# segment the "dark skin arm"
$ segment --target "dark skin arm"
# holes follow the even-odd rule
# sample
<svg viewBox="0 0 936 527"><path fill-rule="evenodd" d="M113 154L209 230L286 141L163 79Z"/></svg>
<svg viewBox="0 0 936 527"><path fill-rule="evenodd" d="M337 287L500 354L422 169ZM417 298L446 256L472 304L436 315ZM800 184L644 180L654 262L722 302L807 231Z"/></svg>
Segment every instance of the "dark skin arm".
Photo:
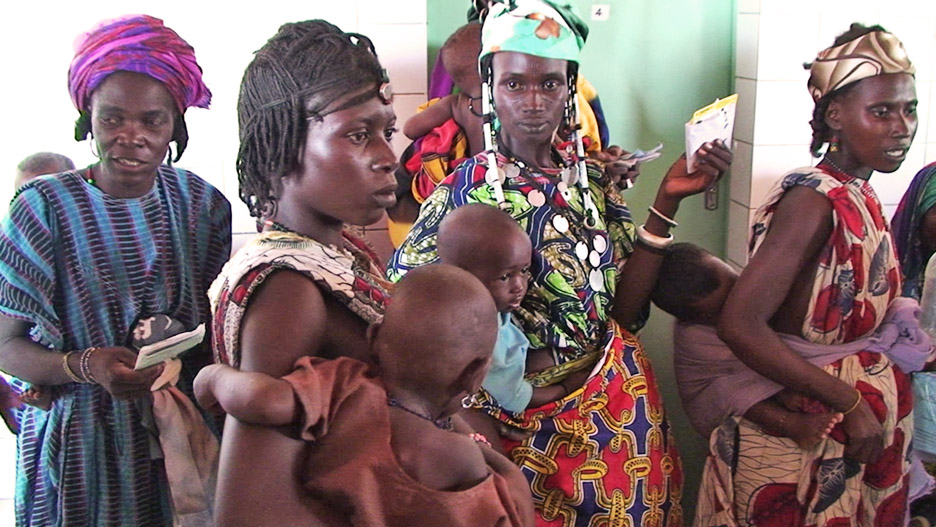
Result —
<svg viewBox="0 0 936 527"><path fill-rule="evenodd" d="M779 204L763 243L740 276L724 306L718 326L719 337L726 342L739 359L755 371L795 392L806 394L841 412L847 411L855 404L858 395L855 389L811 364L784 344L773 327L798 334L805 314L806 289L810 289L819 253L832 230L832 208L828 199L809 188L797 187L788 191ZM845 454L860 462L871 462L880 455L884 443L883 430L868 404L862 399L856 408L845 416L842 425L849 438Z"/></svg>
<svg viewBox="0 0 936 527"><path fill-rule="evenodd" d="M233 419L226 419L218 478L216 515L218 525L235 526L282 525L336 525L344 523L321 504L316 502L302 486L301 477L307 468L304 464L306 444L295 437L295 427L278 428L252 425ZM262 372L278 379L291 371L296 360L302 356L320 354L326 346L325 329L329 320L326 302L321 293L311 280L293 271L277 271L268 276L251 298L241 326L242 371Z"/></svg>
<svg viewBox="0 0 936 527"><path fill-rule="evenodd" d="M58 385L73 382L67 375L63 367L63 353L49 349L34 342L29 336L31 325L27 322L0 315L0 369L10 374L37 385ZM133 367L136 361L136 353L125 347L102 347L90 355L89 367L92 375L104 389L117 399L131 399L149 394L150 387L163 369L162 364L134 372ZM80 350L68 357L70 369L80 376Z"/></svg>
<svg viewBox="0 0 936 527"><path fill-rule="evenodd" d="M733 156L729 149L718 143L706 143L698 151L700 161L696 172L689 174L687 170L685 154L677 159L670 168L660 184L653 206L659 211L670 218L675 218L681 199L701 192L718 180L730 166ZM629 257L618 275L618 284L611 315L618 323L625 327L630 327L637 321L649 298L656 281L663 256L649 250L639 243L635 243L633 252ZM652 234L663 237L669 234L670 226L655 215L650 213L645 224L646 230Z"/></svg>
<svg viewBox="0 0 936 527"><path fill-rule="evenodd" d="M533 388L532 396L527 408L535 408L547 403L561 399L569 395L570 393L583 385L587 379L590 372L586 369L572 373L560 383L548 386Z"/></svg>
<svg viewBox="0 0 936 527"><path fill-rule="evenodd" d="M240 371L226 365L216 364L201 369L194 382L194 390L199 405L208 410L222 412L246 423L270 426L281 426L291 424L296 421L297 404L292 387L288 382L257 372Z"/></svg>
<svg viewBox="0 0 936 527"><path fill-rule="evenodd" d="M443 97L435 103L429 106L414 115L407 120L403 127L403 132L405 136L411 140L415 140L427 134L437 127L443 124L454 116L454 107L458 101L458 94L451 94Z"/></svg>
<svg viewBox="0 0 936 527"><path fill-rule="evenodd" d="M928 260L931 255L936 251L936 207L932 207L926 212L921 220L919 228L919 235L924 257L924 262Z"/></svg>

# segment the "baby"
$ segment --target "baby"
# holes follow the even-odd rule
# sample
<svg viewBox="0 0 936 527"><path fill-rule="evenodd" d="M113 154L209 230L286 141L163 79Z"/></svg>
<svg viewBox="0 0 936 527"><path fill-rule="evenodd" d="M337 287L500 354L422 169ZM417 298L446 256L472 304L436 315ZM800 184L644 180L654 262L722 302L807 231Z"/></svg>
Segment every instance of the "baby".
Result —
<svg viewBox="0 0 936 527"><path fill-rule="evenodd" d="M659 307L679 320L674 330L674 349L677 383L681 398L692 423L707 438L724 417L739 410L728 408L732 394L720 392L712 386L718 375L735 373L739 369L748 368L736 359L728 347L715 336L714 331L721 309L737 278L737 272L723 261L701 248L689 243L681 243L670 246L661 266L657 283L650 299ZM804 449L812 448L825 438L843 417L841 413L828 412L808 413L793 410L802 407L803 398L785 389L772 396L754 403L742 413L745 418L776 435L790 438ZM707 357L695 356L698 349L703 349Z"/></svg>
<svg viewBox="0 0 936 527"><path fill-rule="evenodd" d="M296 479L284 474L284 485L302 485L307 495L341 513L355 526L532 526L533 508L528 485L518 468L500 454L453 429L452 416L462 408L462 399L476 392L488 370L496 334L496 310L489 293L477 279L461 269L440 264L413 270L399 283L381 324L372 325L366 333L381 376L370 375L367 364L348 358L329 360L307 357L298 360L294 371L282 379L219 365L205 367L194 381L198 402L205 408L221 409L240 421L263 426L291 426L309 444L296 466L303 467ZM431 319L451 321L428 330L413 321ZM228 519L219 518L219 524L237 524L236 509ZM278 455L272 452L256 452L259 457Z"/></svg>
<svg viewBox="0 0 936 527"><path fill-rule="evenodd" d="M458 208L448 214L439 226L437 244L440 261L464 269L479 279L493 296L499 315L498 337L494 350L491 368L482 385L495 399L500 406L512 412L521 412L562 398L586 381L587 372L579 372L554 385L535 388L523 378L532 361L542 370L541 357L534 352L528 357L529 340L513 322L511 312L517 309L526 294L530 277L532 246L528 235L510 215L494 207L483 204L470 204Z"/></svg>
<svg viewBox="0 0 936 527"><path fill-rule="evenodd" d="M470 157L482 151L484 146L481 112L481 79L477 63L481 48L481 23L474 22L465 25L456 30L443 45L440 51L440 58L445 69L451 77L459 92L445 96L407 120L403 128L404 134L413 141L428 134L452 119L465 135L468 145L465 157Z"/></svg>

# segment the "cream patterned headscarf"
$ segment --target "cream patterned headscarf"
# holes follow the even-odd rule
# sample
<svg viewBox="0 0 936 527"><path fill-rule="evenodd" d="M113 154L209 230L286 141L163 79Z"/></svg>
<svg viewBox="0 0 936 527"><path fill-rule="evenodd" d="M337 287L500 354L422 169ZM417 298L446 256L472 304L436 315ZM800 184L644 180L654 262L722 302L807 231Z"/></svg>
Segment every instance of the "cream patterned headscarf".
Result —
<svg viewBox="0 0 936 527"><path fill-rule="evenodd" d="M810 67L811 76L807 84L814 101L842 87L868 77L885 74L902 73L915 74L915 68L911 62L902 44L893 34L883 31L873 31L855 39L821 51Z"/></svg>

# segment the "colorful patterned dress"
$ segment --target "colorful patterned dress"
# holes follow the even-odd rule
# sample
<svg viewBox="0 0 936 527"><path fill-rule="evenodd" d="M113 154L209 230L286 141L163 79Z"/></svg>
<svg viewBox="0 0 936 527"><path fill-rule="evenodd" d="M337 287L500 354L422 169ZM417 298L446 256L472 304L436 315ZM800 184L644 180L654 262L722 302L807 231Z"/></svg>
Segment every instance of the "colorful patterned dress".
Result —
<svg viewBox="0 0 936 527"><path fill-rule="evenodd" d="M858 389L884 427L886 442L882 457L872 464L861 464L844 456L846 437L841 425L835 427L830 437L811 450L802 450L790 439L770 435L746 419L730 419L712 433L695 520L696 527L732 526L785 527L796 526L843 527L855 526L879 527L904 525L908 498L907 456L912 436L912 395L909 377L882 354L862 351L826 366L824 371ZM821 252L808 311L802 327L802 337L819 344L839 344L853 341L872 333L881 322L891 301L900 294L901 282L894 246L877 197L868 182L840 173L824 171L823 167L796 169L781 180L758 211L752 230L751 251L755 252L763 240L778 202L787 189L803 185L827 196L833 208L833 231ZM807 401L800 410L806 412L827 412L831 409L815 401Z"/></svg>
<svg viewBox="0 0 936 527"><path fill-rule="evenodd" d="M130 331L139 317L163 312L191 329L210 318L206 291L230 254L231 206L218 190L188 171L161 166L152 191L138 198L117 199L88 184L77 170L39 179L25 185L14 198L9 213L0 224L0 314L33 324L32 337L42 345L60 351L127 344ZM28 405L20 412L15 504L17 526L101 525L171 526L169 496L160 459L152 451L154 435L140 422L148 413L148 402L115 400L99 385L69 383L49 388L53 404L48 411ZM188 353L185 357L180 388L189 392L195 363L202 362ZM25 382L15 381L17 388L25 388Z"/></svg>
<svg viewBox="0 0 936 527"><path fill-rule="evenodd" d="M364 242L345 231L342 248L324 245L310 238L292 232L268 231L257 236L235 254L218 276L209 293L213 313L212 344L216 362L239 368L241 361L240 336L242 320L254 292L272 272L285 269L300 272L314 282L325 293L338 300L368 324L382 321L385 302L389 299L390 284L385 280L377 257Z"/></svg>
<svg viewBox="0 0 936 527"><path fill-rule="evenodd" d="M619 327L610 317L618 270L632 250L635 228L627 208L608 179L589 163L590 191L602 217L595 229L586 228L577 172L571 168L532 175L501 156L497 161L504 170L504 190L510 213L530 236L534 247L531 285L516 316L533 349L550 349L558 365L528 378L534 385L552 385L581 368L595 371L585 385L558 401L515 414L500 408L492 397L482 394L483 409L504 422L533 433L530 438L521 442L504 441L504 447L529 480L537 509L537 526L581 526L596 525L682 526L681 498L683 478L681 466L651 366L637 338ZM485 162L481 155L466 162L440 184L424 204L417 221L402 247L394 255L389 273L392 279L399 279L407 270L436 261L436 238L439 223L448 212L466 203L497 203L484 180Z"/></svg>

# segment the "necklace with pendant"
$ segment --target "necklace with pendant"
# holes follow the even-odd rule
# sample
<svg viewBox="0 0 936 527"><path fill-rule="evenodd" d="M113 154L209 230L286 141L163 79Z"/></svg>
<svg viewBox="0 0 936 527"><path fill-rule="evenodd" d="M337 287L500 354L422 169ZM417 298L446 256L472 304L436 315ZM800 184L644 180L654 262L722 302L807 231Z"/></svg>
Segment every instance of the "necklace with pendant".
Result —
<svg viewBox="0 0 936 527"><path fill-rule="evenodd" d="M554 229L562 235L567 236L574 242L574 255L587 266L585 270L589 284L594 291L604 291L606 281L600 268L602 264L602 256L609 247L608 240L602 232L594 232L598 226L589 227L587 212L577 213L571 206L574 196L571 189L578 181L578 169L575 165L567 166L560 160L556 162L560 168L559 181L555 183L556 189L566 202L566 207L558 206L550 196L545 187L525 162L516 157L506 149L501 151L509 161L503 168L505 177L522 177L534 187L527 195L527 201L534 207L548 206L554 213L550 221ZM549 179L548 175L542 174L545 178Z"/></svg>
<svg viewBox="0 0 936 527"><path fill-rule="evenodd" d="M441 430L450 431L454 431L454 427L451 416L439 419L435 419L430 416L409 408L404 405L393 397L389 396L388 395L387 402L388 407L397 408L420 418L428 421Z"/></svg>

